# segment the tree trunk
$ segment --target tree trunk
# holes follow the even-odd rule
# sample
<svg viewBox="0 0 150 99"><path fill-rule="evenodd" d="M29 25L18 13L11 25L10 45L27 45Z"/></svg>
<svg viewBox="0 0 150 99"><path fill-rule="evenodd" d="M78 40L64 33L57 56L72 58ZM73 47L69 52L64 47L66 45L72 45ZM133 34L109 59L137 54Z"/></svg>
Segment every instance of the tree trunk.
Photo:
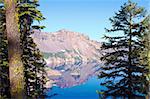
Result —
<svg viewBox="0 0 150 99"><path fill-rule="evenodd" d="M21 58L22 51L20 45L20 35L18 27L18 16L16 6L16 1L18 0L4 0L6 11L6 28L8 43L8 49L9 65L10 81L10 85L11 89L10 87L11 98L14 99L23 99L25 95L23 94L25 93L24 90L24 71L23 64Z"/></svg>
<svg viewBox="0 0 150 99"><path fill-rule="evenodd" d="M132 90L132 84L131 86L132 82L132 76L131 78L132 69L131 71L132 65L132 56L131 58L132 50L132 16L130 13L130 20L129 24L130 22L129 29L129 46L128 44L129 47L128 52L129 50L128 59L129 63L128 72L128 89L129 93L128 98L131 99L133 98L131 98Z"/></svg>

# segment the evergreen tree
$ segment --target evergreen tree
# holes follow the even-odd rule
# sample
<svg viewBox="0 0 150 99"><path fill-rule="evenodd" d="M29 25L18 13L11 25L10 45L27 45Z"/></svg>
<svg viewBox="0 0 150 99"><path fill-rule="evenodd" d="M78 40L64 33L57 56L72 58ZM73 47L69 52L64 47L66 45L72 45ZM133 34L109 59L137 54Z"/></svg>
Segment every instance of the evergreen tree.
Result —
<svg viewBox="0 0 150 99"><path fill-rule="evenodd" d="M46 82L46 75L45 68L46 64L41 53L40 54L40 50L38 49L31 36L34 32L34 29L41 29L44 27L42 26L33 26L33 21L40 21L44 19L44 18L39 10L37 10L37 6L39 6L38 4L38 0L34 1L26 0L21 0L19 6L18 5L19 10L20 28L22 44L23 53L22 58L24 64L25 70L24 69L25 75L26 93L27 97L30 98L44 98L45 93L45 89L44 86Z"/></svg>
<svg viewBox="0 0 150 99"><path fill-rule="evenodd" d="M143 37L143 41L146 47L145 48L142 52L141 57L144 57L142 58L147 57L148 58L147 62L148 60L148 68L150 71L150 15L148 15L143 22L144 25L146 25L144 26L148 28L147 32L146 30L144 36ZM147 78L149 82L150 83L150 77L150 73L148 73ZM150 98L150 85L149 83L149 91L148 95Z"/></svg>
<svg viewBox="0 0 150 99"><path fill-rule="evenodd" d="M9 79L9 75L8 60L8 54L7 45L8 47L7 43L8 43L6 35L6 28L5 23L6 25L5 18L5 13L4 6L2 1L0 1L0 6L1 4L0 9L0 76L1 74L0 79L0 98L8 98L10 97L10 93L9 90L10 92L9 86L10 88Z"/></svg>
<svg viewBox="0 0 150 99"><path fill-rule="evenodd" d="M46 75L45 68L46 64L41 54L39 49L36 46L31 36L34 32L33 30L36 29L41 29L44 27L42 26L33 26L33 21L40 21L44 19L40 11L36 9L38 5L39 7L38 0L10 0L12 1L6 0L2 1L0 1L1 5L0 6L0 40L1 45L0 46L0 75L1 73L0 80L0 98L14 98L18 99L29 98L44 98L45 92L45 88L44 86L46 82ZM11 77L9 79L9 72L10 70L10 75ZM10 87L9 81L10 79L11 85ZM10 92L8 91L11 91L11 95L10 97ZM24 92L24 88L26 89ZM23 69L24 73L22 71ZM5 2L5 7L4 5ZM19 24L19 29L18 27Z"/></svg>
<svg viewBox="0 0 150 99"><path fill-rule="evenodd" d="M150 68L150 15L149 15L143 20L142 24L143 22L143 24L147 29L144 34L142 40L143 40L143 44L145 44L145 49L143 51L142 50L141 57L145 58L143 57L147 57L148 61L147 59L148 63L148 68Z"/></svg>
<svg viewBox="0 0 150 99"><path fill-rule="evenodd" d="M130 1L129 1L122 6L121 5L121 10L113 16L110 20L112 27L111 29L106 29L108 33L109 32L115 32L119 35L113 36L107 36L103 37L108 41L102 44L102 49L104 52L104 56L100 59L105 62L104 66L102 68L100 73L99 78L105 78L106 80L105 82L100 83L108 88L108 90L102 90L102 93L103 91L105 95L111 95L115 96L119 95L123 96L127 96L130 98L133 96L143 94L147 94L148 88L147 89L148 84L148 80L146 78L146 74L148 74L147 64L147 60L146 56L144 59L141 56L142 51L145 49L145 44L144 44L142 39L144 35L144 32L147 31L147 27L142 23L145 19L145 14L146 12L144 8L142 7L137 6L137 4ZM145 60L145 62L140 62L144 60Z"/></svg>
<svg viewBox="0 0 150 99"><path fill-rule="evenodd" d="M18 25L18 18L17 1L19 0L3 0L4 2L5 12L6 28L6 32L8 43L8 60L9 72L10 88L11 98L18 99L23 99L25 98L24 91L24 84L25 86L24 79L24 68L23 63L21 59L22 51L20 44L21 38L20 40L20 35Z"/></svg>

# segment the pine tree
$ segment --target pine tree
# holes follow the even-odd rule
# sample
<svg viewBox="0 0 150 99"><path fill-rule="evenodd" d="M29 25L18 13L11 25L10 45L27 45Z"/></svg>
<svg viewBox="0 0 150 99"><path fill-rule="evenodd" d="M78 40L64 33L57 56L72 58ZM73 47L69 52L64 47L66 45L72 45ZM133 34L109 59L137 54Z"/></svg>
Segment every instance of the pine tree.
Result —
<svg viewBox="0 0 150 99"><path fill-rule="evenodd" d="M22 43L21 41L22 45L23 52L22 59L24 64L25 70L25 78L26 90L26 94L28 98L34 98L38 99L39 98L43 98L45 94L45 88L44 86L46 82L46 75L45 68L46 64L44 60L42 55L41 54L39 49L38 49L31 36L34 32L34 29L41 29L44 27L42 26L33 26L33 21L40 21L44 19L44 18L39 10L37 10L38 2L37 0L35 1L25 0L21 0L20 3L18 7L19 9L20 28Z"/></svg>
<svg viewBox="0 0 150 99"><path fill-rule="evenodd" d="M142 7L137 6L137 4L130 1L129 1L122 6L121 5L121 10L118 11L110 20L112 27L111 29L106 29L108 33L109 32L115 32L118 34L115 36L104 36L104 37L107 41L102 44L102 49L104 52L104 56L100 59L105 62L103 68L102 66L101 71L99 75L99 78L105 78L106 80L107 81L101 83L101 85L105 86L109 89L107 90L102 90L102 93L103 91L105 95L110 95L115 96L119 95L123 96L127 96L130 98L133 96L143 94L147 94L148 88L147 89L148 84L148 80L146 78L146 74L148 73L147 64L147 58L144 58L145 62L140 62L144 59L141 56L142 51L144 50L145 46L142 40L144 33L147 29L143 23L145 16L146 10Z"/></svg>
<svg viewBox="0 0 150 99"><path fill-rule="evenodd" d="M8 47L7 43L8 43L5 30L6 29L5 14L4 6L2 1L0 1L0 6L1 4L0 9L0 76L1 74L0 79L0 98L9 98L10 96L10 88L9 79L9 75L8 60L8 54L7 45Z"/></svg>
<svg viewBox="0 0 150 99"><path fill-rule="evenodd" d="M20 35L18 25L18 19L17 2L19 0L4 0L5 13L6 27L6 32L8 43L8 58L9 62L8 63L9 68L9 72L10 88L11 98L20 99L24 99L25 97L24 92L25 94L24 89L24 68L23 63L21 59L22 51L20 44L21 38L20 40Z"/></svg>
<svg viewBox="0 0 150 99"><path fill-rule="evenodd" d="M148 69L150 69L150 15L148 15L143 22L144 25L146 25L144 26L148 28L147 32L146 30L144 36L143 37L143 41L145 45L145 49L142 51L141 57L144 57L142 58L147 57L148 59L147 58L148 64ZM149 82L149 90L148 97L150 97L150 73L148 73L147 78Z"/></svg>
<svg viewBox="0 0 150 99"><path fill-rule="evenodd" d="M142 24L143 22L143 24L147 29L144 34L142 38L143 42L144 46L145 44L145 49L142 51L141 56L141 57L145 58L143 57L147 57L148 61L148 68L150 68L150 15L146 15L148 16L143 20Z"/></svg>
<svg viewBox="0 0 150 99"><path fill-rule="evenodd" d="M0 26L1 24L0 31L0 44L1 42L0 49L0 75L1 73L0 80L0 98L17 98L15 99L32 98L36 99L40 98L44 98L45 92L45 88L44 86L46 82L46 75L45 68L46 64L41 54L39 49L36 46L31 36L34 32L34 28L38 29L42 29L44 27L42 26L33 26L33 21L40 21L44 19L40 11L36 9L38 5L39 7L38 0L10 0L12 1L6 0L2 1L0 1L1 5L0 6ZM11 87L9 84L9 79L11 83ZM9 70L10 72L10 79L9 76ZM13 56L17 55L17 57ZM16 64L20 64L20 68L19 65ZM11 90L11 94L10 96L10 92ZM19 24L19 29L18 27ZM15 81L14 79L15 76ZM26 90L23 89L25 88Z"/></svg>

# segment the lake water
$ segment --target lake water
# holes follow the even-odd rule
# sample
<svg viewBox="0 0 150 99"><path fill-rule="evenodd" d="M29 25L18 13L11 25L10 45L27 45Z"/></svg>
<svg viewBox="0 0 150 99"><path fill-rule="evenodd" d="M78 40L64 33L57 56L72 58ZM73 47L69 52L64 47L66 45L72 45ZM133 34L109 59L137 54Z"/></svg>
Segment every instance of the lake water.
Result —
<svg viewBox="0 0 150 99"><path fill-rule="evenodd" d="M106 87L102 86L100 86L100 83L106 81L103 79L98 79L97 74L97 73L99 74L100 65L95 62L90 62L86 63L79 64L67 65L61 65L54 68L52 69L60 71L61 75L59 76L50 76L49 78L52 80L56 81L55 84L57 86L53 86L47 93L48 96L54 95L54 96L50 98L46 98L49 99L102 99L104 98L99 98L99 94L96 93L96 91L105 90L107 90ZM114 99L111 97L107 97L107 99ZM118 97L115 99L122 99L122 97ZM120 79L121 78L117 78L116 80ZM143 98L138 98L141 99L145 99ZM55 95L53 94L57 94ZM133 99L135 99L134 97Z"/></svg>
<svg viewBox="0 0 150 99"><path fill-rule="evenodd" d="M98 80L96 75L99 71L100 65L95 62L89 62L85 63L81 63L70 65L64 65L56 66L52 69L60 71L62 75L60 76L54 76L48 77L52 80L56 81L56 86L53 86L51 90L48 91L47 95L50 96L54 94L58 94L54 96L53 95L52 99L99 99L99 95L96 92L96 90L104 89L104 87L100 86L100 82L103 81L99 79ZM49 99L51 98L46 98Z"/></svg>
<svg viewBox="0 0 150 99"><path fill-rule="evenodd" d="M98 77L91 77L91 78L82 84L80 85L75 86L68 88L61 88L57 86L54 86L51 91L48 92L48 95L51 95L57 93L55 94L59 94L57 95L52 97L52 99L99 99L99 97L97 93L96 94L96 90L104 89L104 87L100 86L100 81L102 80L98 79L96 78Z"/></svg>
<svg viewBox="0 0 150 99"><path fill-rule="evenodd" d="M106 87L100 85L101 82L104 82L104 79L98 79L97 74L99 74L99 70L101 66L101 65L96 62L89 62L87 63L76 64L68 65L64 65L56 66L52 69L60 71L61 75L59 76L49 76L50 79L56 81L55 84L57 86L53 86L47 93L48 97L49 96L55 95L52 97L46 99L102 99L100 98L99 98L99 94L95 91L106 90ZM112 99L112 97L107 97L107 99ZM116 99L120 99L122 98L118 98Z"/></svg>

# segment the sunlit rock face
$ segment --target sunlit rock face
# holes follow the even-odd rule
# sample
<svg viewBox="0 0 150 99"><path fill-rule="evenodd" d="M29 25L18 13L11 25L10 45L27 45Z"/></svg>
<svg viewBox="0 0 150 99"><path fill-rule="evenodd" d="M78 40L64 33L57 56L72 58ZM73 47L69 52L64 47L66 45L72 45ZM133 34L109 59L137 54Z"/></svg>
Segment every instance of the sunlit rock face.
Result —
<svg viewBox="0 0 150 99"><path fill-rule="evenodd" d="M89 77L95 75L95 74L98 70L100 68L101 60L100 62L101 53L100 51L101 43L96 41L90 40L89 37L77 32L74 32L63 29L56 32L50 33L43 32L37 31L33 31L35 32L32 36L34 40L34 41L37 45L37 46L41 51L45 58L45 60L50 69L47 69L48 77L49 75L50 80L53 80L53 84L54 83L63 88L75 86L85 82Z"/></svg>

